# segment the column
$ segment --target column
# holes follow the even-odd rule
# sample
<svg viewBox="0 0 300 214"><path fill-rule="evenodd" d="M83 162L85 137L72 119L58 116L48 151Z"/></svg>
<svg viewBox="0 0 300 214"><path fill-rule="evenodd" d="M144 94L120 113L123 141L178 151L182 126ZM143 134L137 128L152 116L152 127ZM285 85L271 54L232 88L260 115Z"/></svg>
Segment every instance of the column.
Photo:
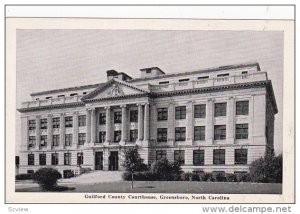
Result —
<svg viewBox="0 0 300 214"><path fill-rule="evenodd" d="M214 134L214 103L214 99L210 99L207 101L206 108L206 142L210 144L213 144Z"/></svg>
<svg viewBox="0 0 300 214"><path fill-rule="evenodd" d="M193 101L189 101L187 107L186 125L187 130L186 131L186 138L187 144L193 145L191 144L193 144L194 134L194 126L193 109Z"/></svg>
<svg viewBox="0 0 300 214"><path fill-rule="evenodd" d="M127 110L126 105L121 105L122 111L122 122L121 137L121 142L119 143L124 144L125 144L125 143L127 140Z"/></svg>
<svg viewBox="0 0 300 214"><path fill-rule="evenodd" d="M78 112L74 112L73 115L73 135L72 139L73 137L72 141L73 139L72 146L74 148L76 148L78 144L78 135L79 131L78 120Z"/></svg>
<svg viewBox="0 0 300 214"><path fill-rule="evenodd" d="M144 127L143 120L143 106L140 104L138 104L138 141L142 141L143 139L143 125Z"/></svg>
<svg viewBox="0 0 300 214"><path fill-rule="evenodd" d="M173 100L169 103L168 110L168 143L169 145L173 145L175 140L175 105Z"/></svg>
<svg viewBox="0 0 300 214"><path fill-rule="evenodd" d="M29 135L28 118L26 117L21 116L21 151L27 151L28 149ZM20 165L24 165L26 164L21 164L21 154L20 156Z"/></svg>
<svg viewBox="0 0 300 214"><path fill-rule="evenodd" d="M40 115L36 116L36 147L34 148L38 148L40 147L41 133Z"/></svg>
<svg viewBox="0 0 300 214"><path fill-rule="evenodd" d="M226 142L230 144L234 144L234 142L235 136L234 138L235 132L235 99L232 97L231 96L228 100L227 105L227 116L226 133Z"/></svg>
<svg viewBox="0 0 300 214"><path fill-rule="evenodd" d="M150 107L150 140L155 141L157 138L157 109L155 104L153 102Z"/></svg>
<svg viewBox="0 0 300 214"><path fill-rule="evenodd" d="M91 143L91 109L86 109L86 140L88 144Z"/></svg>
<svg viewBox="0 0 300 214"><path fill-rule="evenodd" d="M107 144L111 142L111 110L109 106L104 108L106 109L106 140L105 144Z"/></svg>
<svg viewBox="0 0 300 214"><path fill-rule="evenodd" d="M254 122L254 95L251 95L251 97L249 101L249 126L248 124L249 128L249 144L252 144L253 142L253 138Z"/></svg>
<svg viewBox="0 0 300 214"><path fill-rule="evenodd" d="M94 108L92 108L91 113L91 143L95 143L96 141L96 109Z"/></svg>
<svg viewBox="0 0 300 214"><path fill-rule="evenodd" d="M52 114L48 114L47 121L47 149L50 150L51 148L52 143L53 139L53 128L52 121L53 123L52 118Z"/></svg>
<svg viewBox="0 0 300 214"><path fill-rule="evenodd" d="M63 113L61 113L60 118L60 142L59 147L61 150L64 146L65 140L65 114Z"/></svg>
<svg viewBox="0 0 300 214"><path fill-rule="evenodd" d="M150 114L149 109L149 103L147 103L145 104L144 113L144 141L149 141L149 130L150 132L149 125L149 112Z"/></svg>

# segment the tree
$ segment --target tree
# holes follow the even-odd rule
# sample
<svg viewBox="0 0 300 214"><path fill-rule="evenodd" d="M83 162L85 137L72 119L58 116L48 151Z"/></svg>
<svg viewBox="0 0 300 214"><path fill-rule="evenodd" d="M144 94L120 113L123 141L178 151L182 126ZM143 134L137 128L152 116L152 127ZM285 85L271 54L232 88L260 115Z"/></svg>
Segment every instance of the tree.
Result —
<svg viewBox="0 0 300 214"><path fill-rule="evenodd" d="M62 177L61 173L56 170L57 169L49 168L40 168L40 169L36 171L33 175L33 180L39 184L42 189L47 191L52 190L56 187L57 183L57 180L61 178Z"/></svg>
<svg viewBox="0 0 300 214"><path fill-rule="evenodd" d="M130 149L125 152L125 160L122 164L126 171L131 173L131 186L133 189L133 174L136 172L147 171L148 169L147 165L143 163L143 159L141 158L139 153L137 147L132 148L134 149Z"/></svg>

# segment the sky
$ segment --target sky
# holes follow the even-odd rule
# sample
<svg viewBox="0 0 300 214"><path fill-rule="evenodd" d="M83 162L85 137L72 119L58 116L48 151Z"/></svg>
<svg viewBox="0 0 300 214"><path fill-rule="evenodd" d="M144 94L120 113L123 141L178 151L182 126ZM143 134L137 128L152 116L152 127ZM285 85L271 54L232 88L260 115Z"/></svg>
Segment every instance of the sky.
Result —
<svg viewBox="0 0 300 214"><path fill-rule="evenodd" d="M140 77L140 68L159 67L166 73L176 73L226 65L256 61L260 64L261 69L268 72L268 77L272 82L279 112L275 117L275 126L274 147L277 154L282 152L282 111L283 105L282 101L283 89L283 32L257 31L199 31L129 30L27 30L17 29L17 107L19 108L22 102L31 100L30 94L33 92L98 83L106 81L106 71L112 69L125 73L134 78ZM17 154L20 147L20 121L19 114L17 111L17 137L16 148Z"/></svg>

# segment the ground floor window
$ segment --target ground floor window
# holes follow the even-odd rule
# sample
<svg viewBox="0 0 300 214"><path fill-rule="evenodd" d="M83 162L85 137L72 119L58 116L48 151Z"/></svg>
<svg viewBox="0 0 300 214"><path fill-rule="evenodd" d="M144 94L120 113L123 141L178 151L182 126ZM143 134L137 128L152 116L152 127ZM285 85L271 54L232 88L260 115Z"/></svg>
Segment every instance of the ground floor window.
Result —
<svg viewBox="0 0 300 214"><path fill-rule="evenodd" d="M83 152L79 152L81 153L77 153L77 165L80 166L83 164Z"/></svg>
<svg viewBox="0 0 300 214"><path fill-rule="evenodd" d="M52 153L51 156L51 164L54 165L58 165L58 153Z"/></svg>
<svg viewBox="0 0 300 214"><path fill-rule="evenodd" d="M46 154L39 154L39 165L46 165Z"/></svg>
<svg viewBox="0 0 300 214"><path fill-rule="evenodd" d="M64 165L71 165L71 153L64 153Z"/></svg>
<svg viewBox="0 0 300 214"><path fill-rule="evenodd" d="M235 164L247 164L247 149L235 149Z"/></svg>
<svg viewBox="0 0 300 214"><path fill-rule="evenodd" d="M185 163L185 151L183 150L175 150L174 153L174 161L178 161L180 165L184 165Z"/></svg>
<svg viewBox="0 0 300 214"><path fill-rule="evenodd" d="M224 165L225 163L225 149L214 149L213 152L213 164L216 165Z"/></svg>
<svg viewBox="0 0 300 214"><path fill-rule="evenodd" d="M193 150L193 165L200 166L204 165L204 163L205 151L203 150Z"/></svg>
<svg viewBox="0 0 300 214"><path fill-rule="evenodd" d="M163 159L167 158L166 157L166 151L164 150L157 150L156 153L156 161Z"/></svg>
<svg viewBox="0 0 300 214"><path fill-rule="evenodd" d="M28 165L34 165L35 161L34 158L35 160L34 155L35 154L28 154Z"/></svg>

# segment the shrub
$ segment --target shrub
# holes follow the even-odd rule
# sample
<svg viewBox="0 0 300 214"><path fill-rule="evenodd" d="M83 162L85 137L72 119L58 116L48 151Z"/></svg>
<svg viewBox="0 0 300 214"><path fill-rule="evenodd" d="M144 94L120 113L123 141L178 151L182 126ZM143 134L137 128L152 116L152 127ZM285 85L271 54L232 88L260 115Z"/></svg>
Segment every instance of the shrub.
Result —
<svg viewBox="0 0 300 214"><path fill-rule="evenodd" d="M193 181L200 181L200 175L194 172L193 174L192 172L191 179Z"/></svg>
<svg viewBox="0 0 300 214"><path fill-rule="evenodd" d="M209 181L214 182L215 180L215 178L214 178L212 173L206 172L204 172L201 176L200 180L205 181Z"/></svg>
<svg viewBox="0 0 300 214"><path fill-rule="evenodd" d="M237 182L238 180L237 175L233 173L227 173L226 176L226 180L229 182Z"/></svg>
<svg viewBox="0 0 300 214"><path fill-rule="evenodd" d="M138 152L137 148L132 148L134 149L127 150L125 153L125 159L123 163L123 165L126 171L128 172L132 172L147 171L148 169L147 165L143 163L143 159L141 158L139 153Z"/></svg>
<svg viewBox="0 0 300 214"><path fill-rule="evenodd" d="M72 170L64 170L63 173L63 177L66 178L71 178L75 176L74 171Z"/></svg>
<svg viewBox="0 0 300 214"><path fill-rule="evenodd" d="M33 178L33 174L19 174L15 176L15 179L18 180L31 180Z"/></svg>
<svg viewBox="0 0 300 214"><path fill-rule="evenodd" d="M182 180L187 181L193 180L192 179L192 173L190 172L186 172L188 173L183 173L182 176Z"/></svg>
<svg viewBox="0 0 300 214"><path fill-rule="evenodd" d="M80 169L80 173L83 174L89 173L93 170L91 168L87 167L81 167Z"/></svg>
<svg viewBox="0 0 300 214"><path fill-rule="evenodd" d="M219 172L214 174L215 181L220 182L226 182L226 178L224 173L221 173Z"/></svg>
<svg viewBox="0 0 300 214"><path fill-rule="evenodd" d="M61 178L62 177L61 173L56 170L57 169L49 168L40 168L40 169L36 171L33 175L33 180L38 183L43 190L53 190L57 183L57 180Z"/></svg>
<svg viewBox="0 0 300 214"><path fill-rule="evenodd" d="M152 181L156 180L156 175L148 171L144 171L146 172L138 172L134 173L133 178L136 181ZM132 174L131 172L124 172L122 175L122 179L127 181L131 181L132 177L131 178Z"/></svg>
<svg viewBox="0 0 300 214"><path fill-rule="evenodd" d="M150 170L152 174L155 174L157 179L163 181L176 181L181 180L181 176L182 172L179 162L175 162L171 163L165 158L153 163L151 166L151 170Z"/></svg>

